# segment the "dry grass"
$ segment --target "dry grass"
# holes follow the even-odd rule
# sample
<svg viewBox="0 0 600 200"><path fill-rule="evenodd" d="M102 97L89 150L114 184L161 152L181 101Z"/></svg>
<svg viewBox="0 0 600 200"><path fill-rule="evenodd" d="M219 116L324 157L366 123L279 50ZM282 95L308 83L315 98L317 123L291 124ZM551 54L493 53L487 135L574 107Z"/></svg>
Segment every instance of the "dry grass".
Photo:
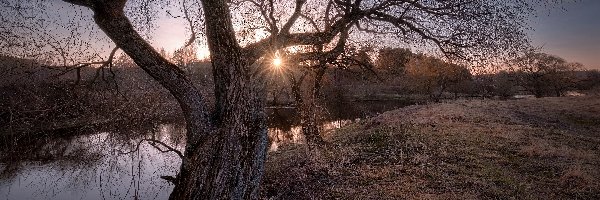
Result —
<svg viewBox="0 0 600 200"><path fill-rule="evenodd" d="M511 101L472 100L428 105L412 106L388 112L373 118L349 125L335 132L327 134L328 146L308 151L301 145L285 147L269 155L263 193L266 198L279 199L580 199L600 199L600 157L600 100L590 96L515 100Z"/></svg>

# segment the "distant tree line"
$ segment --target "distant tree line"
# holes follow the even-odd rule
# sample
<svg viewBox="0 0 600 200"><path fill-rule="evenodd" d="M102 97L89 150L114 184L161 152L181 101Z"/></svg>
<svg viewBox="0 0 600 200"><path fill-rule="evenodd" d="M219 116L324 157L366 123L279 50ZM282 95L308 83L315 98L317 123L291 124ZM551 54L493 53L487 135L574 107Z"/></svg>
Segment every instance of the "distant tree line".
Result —
<svg viewBox="0 0 600 200"><path fill-rule="evenodd" d="M420 96L432 101L438 101L445 98L472 97L488 97L511 98L516 95L532 95L536 97L551 96L565 96L569 90L587 91L600 87L600 73L596 70L585 70L579 63L570 63L559 57L542 53L527 53L512 62L512 68L495 73L481 74L472 74L467 66L448 62L442 59L411 51L405 48L388 48L379 49L369 48L348 48L342 55L346 57L336 65L328 64L319 69L309 65L288 63L282 68L295 69L303 69L284 73L272 72L267 85L268 100L270 105L288 105L298 107L300 112L311 125L304 130L314 131L317 138L319 134L318 121L328 113L327 109L347 110L352 101L361 100L381 100L381 94L391 94L416 98ZM178 115L179 110L171 111L167 105L175 104L167 91L163 89L145 73L126 55L116 55L111 68L83 68L79 71L66 73L48 66L39 68L40 62L3 56L0 63L4 72L0 88L2 94L0 106L0 122L5 125L12 124L31 124L44 125L35 120L60 119L68 119L88 115L104 116L117 108L122 111L120 115L111 115L112 118L136 118L153 116L160 117ZM169 58L188 74L199 88L211 88L213 84L210 61L198 59L196 49L192 45L172 52L160 51L164 57ZM5 128L5 132L16 129ZM210 95L212 90L205 90Z"/></svg>
<svg viewBox="0 0 600 200"><path fill-rule="evenodd" d="M465 65L451 63L435 57L414 53L408 49L400 48L385 48L379 50L376 55L375 61L368 61L375 63L375 71L379 74L379 78L383 81L383 85L395 87L396 93L405 94L414 93L428 95L431 100L438 101L445 96L450 97L466 96L475 97L492 97L509 98L515 95L532 95L536 97L553 96L565 96L567 92L573 90L582 91L591 90L600 86L599 70L586 70L582 64L568 62L561 57L538 52L528 52L516 59L506 63L495 72L473 74L471 69Z"/></svg>

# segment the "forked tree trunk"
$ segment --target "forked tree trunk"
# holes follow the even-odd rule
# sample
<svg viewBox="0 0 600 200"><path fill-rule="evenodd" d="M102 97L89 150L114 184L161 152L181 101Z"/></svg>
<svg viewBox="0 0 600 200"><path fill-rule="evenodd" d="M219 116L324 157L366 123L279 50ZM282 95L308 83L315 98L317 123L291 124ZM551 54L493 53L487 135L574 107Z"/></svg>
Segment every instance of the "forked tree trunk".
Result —
<svg viewBox="0 0 600 200"><path fill-rule="evenodd" d="M318 103L320 99L320 91L322 86L321 82L325 72L325 67L317 71L314 78L312 88L307 94L303 95L302 86L304 82L304 77L303 77L296 81L292 76L292 93L299 113L301 129L307 141L308 145L321 145L325 143L321 135L322 112Z"/></svg>
<svg viewBox="0 0 600 200"><path fill-rule="evenodd" d="M267 136L267 130L265 126L266 120L262 110L256 109L264 107L264 100L253 92L230 88L232 91L228 94L238 96L235 100L227 102L222 108L227 111L222 112L219 120L223 120L209 137L200 141L195 147L188 144L184 161L181 167L174 190L171 194L170 199L257 199L260 182L264 167L264 161L266 157Z"/></svg>
<svg viewBox="0 0 600 200"><path fill-rule="evenodd" d="M264 112L265 104L264 85L255 81L256 77L251 76L250 61L246 60L236 40L229 9L225 1L221 0L203 1L206 25L206 34L212 60L216 102L213 120L215 127L214 133L194 146L188 145L185 161L181 168L179 178L170 199L257 199L266 156L267 138L266 116Z"/></svg>
<svg viewBox="0 0 600 200"><path fill-rule="evenodd" d="M322 130L321 129L321 124L320 115L317 104L316 104L314 99L310 99L312 100L306 101L301 105L299 105L300 109L300 116L301 128L302 132L305 136L308 145L320 145L324 143L324 141L321 135Z"/></svg>
<svg viewBox="0 0 600 200"><path fill-rule="evenodd" d="M104 32L145 71L167 89L177 100L184 115L187 127L187 143L179 174L173 181L175 187L169 199L257 199L259 187L264 168L267 147L267 136L266 117L264 112L265 102L262 83L254 82L256 78L250 76L250 61L246 60L236 41L227 5L223 0L204 1L205 15L208 42L210 47L215 83L216 104L213 116L209 115L202 96L180 69L162 57L137 33L123 12L125 0L107 2L103 1L78 1L74 3L90 7L94 12L94 19Z"/></svg>

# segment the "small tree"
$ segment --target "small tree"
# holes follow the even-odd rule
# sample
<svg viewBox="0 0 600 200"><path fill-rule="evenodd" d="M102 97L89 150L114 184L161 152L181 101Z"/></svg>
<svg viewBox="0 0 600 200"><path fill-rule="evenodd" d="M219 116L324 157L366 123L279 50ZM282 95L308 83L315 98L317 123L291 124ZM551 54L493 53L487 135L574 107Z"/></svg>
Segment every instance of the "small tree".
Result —
<svg viewBox="0 0 600 200"><path fill-rule="evenodd" d="M515 73L506 71L501 71L496 74L493 75L492 82L492 89L493 94L505 99L513 96L516 92L517 78Z"/></svg>
<svg viewBox="0 0 600 200"><path fill-rule="evenodd" d="M521 75L520 82L523 87L538 98L547 95L552 94L558 97L563 96L566 91L574 87L577 80L576 71L583 69L580 63L570 63L560 57L543 53L535 52L529 52L515 61Z"/></svg>
<svg viewBox="0 0 600 200"><path fill-rule="evenodd" d="M404 74L406 69L406 66L410 60L413 55L412 51L410 49L402 48L391 48L387 47L379 50L377 59L376 64L377 70L385 73L391 76L396 76Z"/></svg>
<svg viewBox="0 0 600 200"><path fill-rule="evenodd" d="M185 70L189 72L193 69L191 69L193 63L199 61L197 57L197 47L194 45L188 45L190 46L185 46L181 48L176 50L173 54L172 60L174 61L176 65Z"/></svg>
<svg viewBox="0 0 600 200"><path fill-rule="evenodd" d="M581 78L581 80L577 85L577 89L582 90L590 90L598 87L599 85L600 87L600 71L596 69L597 70L591 70L585 71L585 72Z"/></svg>
<svg viewBox="0 0 600 200"><path fill-rule="evenodd" d="M407 70L407 74L413 81L414 89L423 93L429 94L430 98L438 102L444 92L451 86L467 80L471 79L471 75L469 70L466 67L456 64L449 63L434 57L422 55L418 55L409 60Z"/></svg>

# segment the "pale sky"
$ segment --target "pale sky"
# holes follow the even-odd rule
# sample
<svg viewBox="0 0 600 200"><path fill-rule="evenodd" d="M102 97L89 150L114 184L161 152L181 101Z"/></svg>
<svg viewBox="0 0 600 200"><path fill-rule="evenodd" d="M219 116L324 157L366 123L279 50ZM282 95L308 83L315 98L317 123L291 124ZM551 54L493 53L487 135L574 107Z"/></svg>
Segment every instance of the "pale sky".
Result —
<svg viewBox="0 0 600 200"><path fill-rule="evenodd" d="M548 11L540 13L539 18L531 20L531 24L534 29L530 36L536 46L542 46L544 52L564 58L570 62L580 62L589 69L600 69L600 0L583 0L573 3L565 3L564 8L558 8L552 9L549 13Z"/></svg>
<svg viewBox="0 0 600 200"><path fill-rule="evenodd" d="M538 17L530 20L530 24L534 30L529 33L534 45L540 47L544 47L542 51L551 54L564 58L570 62L579 62L589 69L600 69L600 0L583 0L573 3L566 3L561 7L554 8L549 10L541 11ZM163 47L170 51L182 46L186 40L188 36L185 31L185 24L183 20L164 17L159 20L159 26L155 33L153 45L157 47ZM200 48L200 56L207 56L207 50Z"/></svg>
<svg viewBox="0 0 600 200"><path fill-rule="evenodd" d="M544 52L564 58L570 62L579 62L589 69L600 69L600 0L580 0L575 2L562 4L563 6L544 11L540 11L538 18L531 19L530 23L534 31L530 31L529 35L532 40L534 45L543 47ZM162 47L171 52L182 46L189 36L185 30L186 25L184 20L171 18L167 17L165 12L161 12L158 22L158 26L153 35L152 43L157 49ZM206 47L199 47L199 57L206 57L208 54ZM204 38L199 37L200 40Z"/></svg>

